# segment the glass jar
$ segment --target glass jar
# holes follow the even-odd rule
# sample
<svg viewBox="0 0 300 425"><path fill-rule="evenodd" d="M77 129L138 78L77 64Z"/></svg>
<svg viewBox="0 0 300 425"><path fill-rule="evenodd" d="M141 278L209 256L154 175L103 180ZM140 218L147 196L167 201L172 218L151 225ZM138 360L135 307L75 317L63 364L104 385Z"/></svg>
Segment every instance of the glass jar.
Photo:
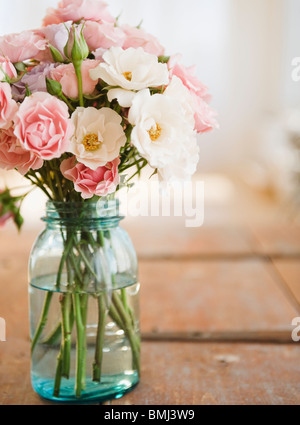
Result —
<svg viewBox="0 0 300 425"><path fill-rule="evenodd" d="M118 200L109 201L70 203L48 202L46 217L42 219L46 224L46 229L38 236L31 253L29 265L30 320L32 347L32 365L31 372L33 389L42 397L52 401L71 402L101 402L120 397L135 387L139 383L140 363L139 299L139 288L136 253L127 234L119 225L120 221Z"/></svg>

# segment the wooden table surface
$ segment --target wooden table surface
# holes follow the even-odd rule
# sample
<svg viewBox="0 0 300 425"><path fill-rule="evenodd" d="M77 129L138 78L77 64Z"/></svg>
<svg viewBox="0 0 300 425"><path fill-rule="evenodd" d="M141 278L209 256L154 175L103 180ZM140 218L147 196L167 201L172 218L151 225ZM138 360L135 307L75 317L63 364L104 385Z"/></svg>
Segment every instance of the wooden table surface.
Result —
<svg viewBox="0 0 300 425"><path fill-rule="evenodd" d="M141 320L143 336L142 357L142 380L137 389L120 400L112 401L111 405L164 405L190 405L287 404L294 405L300 403L300 343L293 342L291 336L293 318L300 316L300 228L293 226L239 226L207 227L192 229L171 225L162 226L128 225L129 230L139 255L141 291ZM27 279L27 262L30 249L37 232L27 230L20 235L10 228L0 232L0 317L5 318L7 326L7 341L0 343L0 405L32 405L47 404L33 392L30 382L30 348L28 332Z"/></svg>

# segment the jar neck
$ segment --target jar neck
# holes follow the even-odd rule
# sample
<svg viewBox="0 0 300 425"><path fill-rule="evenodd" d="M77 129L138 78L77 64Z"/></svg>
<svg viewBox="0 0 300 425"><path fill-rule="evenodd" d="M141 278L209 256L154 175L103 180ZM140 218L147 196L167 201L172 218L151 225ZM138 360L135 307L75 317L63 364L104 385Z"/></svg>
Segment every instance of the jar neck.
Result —
<svg viewBox="0 0 300 425"><path fill-rule="evenodd" d="M119 213L119 200L100 200L97 202L90 201L76 202L58 202L48 201L46 205L46 216L42 218L42 221L46 222L48 228L66 228L92 230L103 230L117 227L123 218Z"/></svg>

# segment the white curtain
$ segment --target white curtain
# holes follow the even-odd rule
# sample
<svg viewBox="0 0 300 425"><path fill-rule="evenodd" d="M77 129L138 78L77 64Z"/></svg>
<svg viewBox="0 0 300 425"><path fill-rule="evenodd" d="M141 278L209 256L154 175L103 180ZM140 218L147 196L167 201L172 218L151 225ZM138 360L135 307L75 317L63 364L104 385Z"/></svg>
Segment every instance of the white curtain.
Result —
<svg viewBox="0 0 300 425"><path fill-rule="evenodd" d="M143 27L158 37L165 46L167 53L183 52L183 62L188 65L196 64L198 77L209 86L213 95L213 106L219 111L220 130L199 138L202 147L201 170L221 170L240 166L244 159L254 154L260 142L259 134L266 121L272 116L276 117L285 108L299 106L300 94L300 83L293 83L291 76L291 66L292 58L300 55L300 4L299 0L186 0L153 0L149 2L138 0L107 0L114 15L119 15L122 11L121 20L137 26L143 18ZM57 0L0 0L0 34L38 27L47 7L55 7Z"/></svg>

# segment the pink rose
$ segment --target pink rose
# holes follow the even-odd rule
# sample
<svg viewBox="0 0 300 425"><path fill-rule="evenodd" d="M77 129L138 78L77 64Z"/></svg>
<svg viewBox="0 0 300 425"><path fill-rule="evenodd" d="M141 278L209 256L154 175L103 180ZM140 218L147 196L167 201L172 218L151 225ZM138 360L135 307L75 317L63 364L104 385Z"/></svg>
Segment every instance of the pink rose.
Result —
<svg viewBox="0 0 300 425"><path fill-rule="evenodd" d="M7 170L17 169L20 173L24 175L31 169L36 170L42 167L44 161L33 154L33 153L22 148L15 135L14 136L13 128L11 128L7 130L0 130L0 168Z"/></svg>
<svg viewBox="0 0 300 425"><path fill-rule="evenodd" d="M30 31L25 31L18 34L11 34L4 36L0 37L0 50L1 54L8 58L13 63L21 62L26 60L35 58L40 52L46 48L46 40L42 36Z"/></svg>
<svg viewBox="0 0 300 425"><path fill-rule="evenodd" d="M81 193L84 199L90 199L95 195L101 197L115 192L120 181L118 171L118 167L120 163L119 157L108 163L104 166L98 168L94 171L80 163L76 163L76 157L72 157L63 161L61 165L61 172L65 178L74 182L74 187L77 192Z"/></svg>
<svg viewBox="0 0 300 425"><path fill-rule="evenodd" d="M103 23L115 23L115 19L111 16L107 9L107 4L100 0L62 0L59 4L57 9L48 9L46 17L44 18L43 25L45 26L51 24L62 22L71 21L76 22L82 19L95 21Z"/></svg>
<svg viewBox="0 0 300 425"><path fill-rule="evenodd" d="M0 86L0 129L7 129L12 126L12 121L13 121L18 110L18 106L16 102L12 99L12 94L10 85L7 83L2 83L1 81Z"/></svg>
<svg viewBox="0 0 300 425"><path fill-rule="evenodd" d="M79 97L78 90L78 83L73 64L61 65L54 69L50 71L50 77L55 80L59 82L62 86L62 90L64 94L68 97L75 99ZM83 91L84 95L89 95L93 93L97 84L97 81L91 79L89 72L90 70L95 68L99 63L99 61L91 60L85 60L82 64L82 70Z"/></svg>
<svg viewBox="0 0 300 425"><path fill-rule="evenodd" d="M17 77L17 72L14 66L7 57L0 56L0 81L6 80L5 79L6 77L10 77L8 78L13 79Z"/></svg>
<svg viewBox="0 0 300 425"><path fill-rule="evenodd" d="M34 67L28 72L16 83L12 84L12 95L15 100L19 102L24 100L26 93L26 86L31 93L40 92L47 92L46 77L50 77L50 70L56 67L54 63L45 62L38 65Z"/></svg>
<svg viewBox="0 0 300 425"><path fill-rule="evenodd" d="M203 133L211 130L214 128L218 128L218 124L215 118L217 113L208 105L211 99L207 87L195 76L196 67L194 66L188 68L178 62L181 58L180 54L171 57L168 63L168 66L171 80L173 76L177 76L188 89L194 101L195 113L195 130L199 133Z"/></svg>
<svg viewBox="0 0 300 425"><path fill-rule="evenodd" d="M122 47L125 39L125 35L123 31L119 28L111 24L100 24L97 22L91 21L87 21L84 26L83 33L85 39L91 51L95 51L100 48L106 50L114 46Z"/></svg>
<svg viewBox="0 0 300 425"><path fill-rule="evenodd" d="M215 128L220 128L215 118L217 115L215 111L200 97L195 93L191 93L194 99L195 107L195 129L198 133L202 133L207 132Z"/></svg>
<svg viewBox="0 0 300 425"><path fill-rule="evenodd" d="M69 113L67 105L55 97L47 93L36 92L30 96L25 98L24 102L22 103L16 116L14 132L20 143L23 148L33 153L42 159L49 160L59 157L68 150L69 140L73 133L74 129L73 125L69 117Z"/></svg>
<svg viewBox="0 0 300 425"><path fill-rule="evenodd" d="M47 11L47 13L43 20L43 26L45 27L49 25L59 24L63 22L62 21L60 17L57 14L56 10L53 8L48 8Z"/></svg>
<svg viewBox="0 0 300 425"><path fill-rule="evenodd" d="M42 29L36 31L36 33L40 35L46 39L47 43L47 47L42 59L45 61L53 61L52 56L49 48L48 47L49 43L52 46L62 55L63 59L66 59L64 52L64 48L68 41L69 37L69 32L73 23L71 21L69 22L56 24L52 24L42 28Z"/></svg>
<svg viewBox="0 0 300 425"><path fill-rule="evenodd" d="M120 28L126 33L126 38L123 47L124 51L125 50L131 47L135 48L142 47L145 52L158 56L164 55L165 49L162 47L157 38L147 33L142 29L125 25Z"/></svg>
<svg viewBox="0 0 300 425"><path fill-rule="evenodd" d="M175 56L171 57L168 63L168 67L170 71L170 79L174 75L181 79L184 85L192 92L196 93L200 97L207 102L210 102L211 98L209 94L208 89L195 75L196 71L196 66L186 67L178 62L181 58L180 54Z"/></svg>

